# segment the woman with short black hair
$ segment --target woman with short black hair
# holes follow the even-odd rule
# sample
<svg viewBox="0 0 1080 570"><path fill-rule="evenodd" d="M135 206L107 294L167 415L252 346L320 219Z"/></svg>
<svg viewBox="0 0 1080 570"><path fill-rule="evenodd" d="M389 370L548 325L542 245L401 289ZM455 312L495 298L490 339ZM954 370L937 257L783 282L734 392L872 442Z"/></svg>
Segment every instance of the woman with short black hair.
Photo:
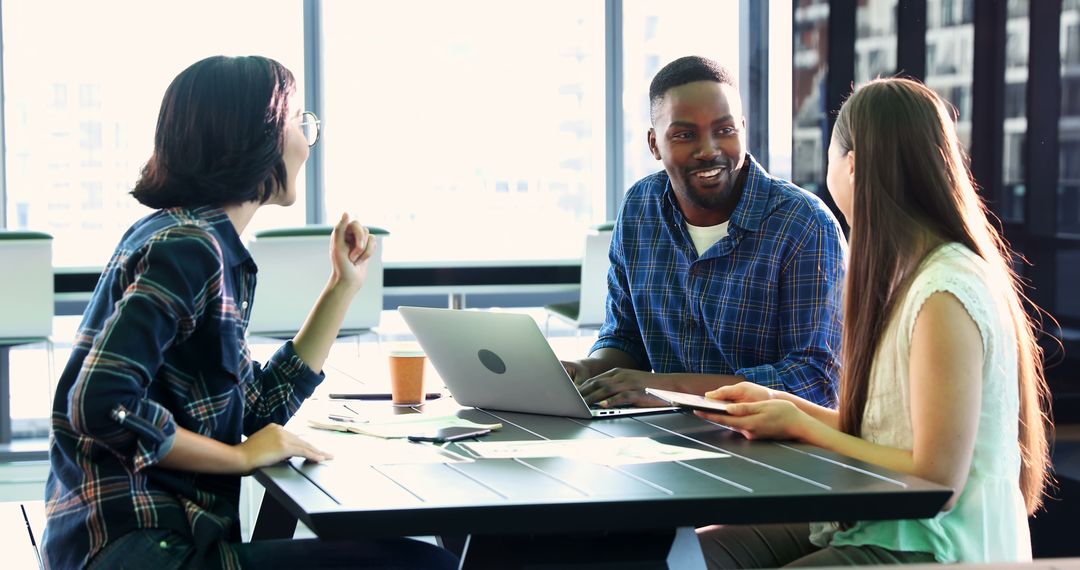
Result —
<svg viewBox="0 0 1080 570"><path fill-rule="evenodd" d="M332 276L300 331L264 364L252 361L245 337L256 281L256 266L239 237L257 210L267 204L289 206L296 200L295 179L317 137L317 119L294 104L295 80L288 70L268 57L216 57L201 60L180 73L166 91L158 120L153 153L132 193L141 203L158 209L129 228L102 274L86 310L56 392L52 416L51 467L46 489L47 517L43 548L48 567L223 568L251 567L324 568L456 568L454 557L444 550L408 539L326 542L317 540L240 542L238 501L241 475L295 456L318 462L330 456L281 428L323 379L322 368L351 301L362 286L376 242L360 224L343 214L332 232Z"/></svg>

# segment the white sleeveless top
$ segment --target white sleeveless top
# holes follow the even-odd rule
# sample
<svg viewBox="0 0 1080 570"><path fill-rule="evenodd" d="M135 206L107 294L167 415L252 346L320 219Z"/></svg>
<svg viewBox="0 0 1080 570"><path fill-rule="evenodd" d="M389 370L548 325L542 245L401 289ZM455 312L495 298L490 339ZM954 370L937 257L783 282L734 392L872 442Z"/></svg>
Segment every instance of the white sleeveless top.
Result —
<svg viewBox="0 0 1080 570"><path fill-rule="evenodd" d="M991 278L986 262L961 244L951 243L939 247L927 256L896 314L887 326L871 369L867 405L862 425L862 437L874 443L907 450L913 449L913 433L910 410L909 357L911 338L917 315L926 299L935 292L947 292L957 297L978 327L983 342L982 402L973 458L964 490L952 510L928 519L860 522L843 532L833 523L811 523L811 541L818 546L875 545L893 550L932 553L939 563L1031 561L1030 538L1024 501L1018 484L1021 462L1018 440L1019 397L1018 390L1017 340L1006 301L986 284Z"/></svg>

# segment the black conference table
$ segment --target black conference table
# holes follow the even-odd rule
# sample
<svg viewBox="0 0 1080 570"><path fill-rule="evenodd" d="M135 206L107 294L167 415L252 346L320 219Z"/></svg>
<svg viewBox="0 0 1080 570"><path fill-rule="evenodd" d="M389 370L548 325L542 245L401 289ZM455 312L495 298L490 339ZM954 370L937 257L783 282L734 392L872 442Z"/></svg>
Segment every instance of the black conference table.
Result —
<svg viewBox="0 0 1080 570"><path fill-rule="evenodd" d="M484 437L484 441L542 440L645 436L662 443L726 453L725 458L612 466L561 458L480 459L467 463L379 465L378 458L338 456L326 464L310 464L297 459L256 471L255 478L267 489L252 539L292 537L298 518L322 539L434 535L446 538L448 547L463 554L463 568L583 568L703 568L703 557L692 528L704 525L818 521L922 518L934 516L952 494L948 488L803 444L749 441L738 433L683 412L610 419L586 420L455 407L458 416L480 423L501 422L505 427Z"/></svg>

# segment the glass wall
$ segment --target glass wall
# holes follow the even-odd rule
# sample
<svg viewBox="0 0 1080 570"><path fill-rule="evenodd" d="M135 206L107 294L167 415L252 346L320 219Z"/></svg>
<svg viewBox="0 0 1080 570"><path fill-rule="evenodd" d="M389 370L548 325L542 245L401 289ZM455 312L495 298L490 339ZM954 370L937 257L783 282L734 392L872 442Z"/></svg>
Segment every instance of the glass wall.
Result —
<svg viewBox="0 0 1080 570"><path fill-rule="evenodd" d="M897 52L896 19L897 0L858 0L856 12L855 68L854 74L856 86L874 78L890 76L896 73Z"/></svg>
<svg viewBox="0 0 1080 570"><path fill-rule="evenodd" d="M769 83L768 96L769 118L769 170L772 175L788 180L792 179L792 119L793 97L792 82L793 38L791 33L793 17L792 0L769 0Z"/></svg>
<svg viewBox="0 0 1080 570"><path fill-rule="evenodd" d="M662 0L626 0L623 4L623 94L625 166L624 179L627 188L638 180L663 168L662 164L653 157L647 146L647 134L651 125L648 93L651 80L659 69L673 60L686 55L699 55L711 58L728 68L738 81L740 71L739 50L739 0L683 0L672 10L672 3Z"/></svg>
<svg viewBox="0 0 1080 570"><path fill-rule="evenodd" d="M1080 0L1064 0L1061 18L1061 74L1062 102L1059 129L1059 171L1058 228L1061 233L1080 234ZM1067 282L1059 280L1064 285L1058 289L1072 290L1076 281ZM1080 318L1080 310L1073 314Z"/></svg>
<svg viewBox="0 0 1080 570"><path fill-rule="evenodd" d="M322 0L321 37L306 38L303 0L194 0L184 3L124 3L122 7L70 1L5 0L2 4L6 184L3 189L6 228L46 231L54 236L54 265L93 274L105 264L123 230L148 211L128 195L151 152L160 99L171 80L187 66L207 56L261 54L277 59L296 75L299 102L305 101L305 46L321 47L323 185L313 189L326 204L325 219L334 220L343 210L392 232L383 249L388 262L467 264L579 258L585 228L607 218L608 83L605 0L554 0L544 3L422 0L406 4ZM613 134L624 141L626 184L662 167L647 153L648 84L659 67L681 55L704 54L739 72L740 0L697 0L675 3L652 0L623 0L621 40L623 130ZM38 377L42 360L29 349L13 358L12 408L18 433L28 435L48 416L48 389L18 379ZM307 212L306 173L300 172L297 204L260 210L244 237L265 228L303 225L314 213ZM789 77L791 4L769 17L784 23L770 57L772 75ZM773 144L787 144L791 116L786 109L772 111ZM61 366L70 348L58 331L55 363ZM827 14L827 0L817 0L811 14Z"/></svg>
<svg viewBox="0 0 1080 570"><path fill-rule="evenodd" d="M363 222L387 228L392 234L385 242L384 257L387 261L459 260L472 261L573 258L580 256L585 228L605 218L605 113L604 2L554 1L541 4L479 0L463 4L431 0L399 4L382 2L375 11L371 4L342 0L324 2L325 98L325 167L327 219L334 219L349 210Z"/></svg>
<svg viewBox="0 0 1080 570"><path fill-rule="evenodd" d="M1062 104L1059 122L1058 232L1068 237L1072 246L1058 253L1056 299L1055 316L1072 324L1080 320L1080 296L1076 296L1076 285L1080 280L1080 250L1075 239L1080 232L1080 0L1063 0L1060 43Z"/></svg>
<svg viewBox="0 0 1080 570"><path fill-rule="evenodd" d="M820 195L825 195L825 153L829 141L824 139L827 123L825 94L827 69L829 4L827 0L796 0L794 6L793 25L793 110L794 120L792 137L793 151L792 179L795 184Z"/></svg>
<svg viewBox="0 0 1080 570"><path fill-rule="evenodd" d="M1027 87L1029 47L1029 0L1009 0L1007 5L1005 67L1004 111L1004 141L1002 167L1003 198L1001 210L1003 218L1007 221L1020 222L1024 220L1025 171L1026 163L1025 156L1027 125Z"/></svg>
<svg viewBox="0 0 1080 570"><path fill-rule="evenodd" d="M959 138L966 148L970 147L974 30L973 22L974 0L927 0L926 63L926 74L925 83L953 105L958 115L957 125Z"/></svg>
<svg viewBox="0 0 1080 570"><path fill-rule="evenodd" d="M161 100L168 83L185 67L206 56L259 54L275 58L292 70L302 88L303 71L301 3L289 3L290 10L267 10L261 0L222 2L200 0L182 3L124 3L123 18L93 2L55 2L3 1L4 105L5 117L7 228L46 231L54 236L54 265L103 267L124 229L149 211L128 195L152 150L154 129ZM304 223L303 206L286 209L275 208L257 217L251 231L263 226ZM298 181L299 203L303 205L303 174Z"/></svg>

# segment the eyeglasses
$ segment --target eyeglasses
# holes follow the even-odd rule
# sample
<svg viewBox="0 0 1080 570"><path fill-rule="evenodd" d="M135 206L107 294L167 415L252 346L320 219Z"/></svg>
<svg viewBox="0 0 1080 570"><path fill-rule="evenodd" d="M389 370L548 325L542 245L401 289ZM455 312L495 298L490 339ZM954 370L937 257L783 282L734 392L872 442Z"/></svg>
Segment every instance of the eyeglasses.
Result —
<svg viewBox="0 0 1080 570"><path fill-rule="evenodd" d="M310 148L313 147L319 139L321 122L315 114L311 112L304 112L302 115L301 127L302 127L304 136Z"/></svg>

